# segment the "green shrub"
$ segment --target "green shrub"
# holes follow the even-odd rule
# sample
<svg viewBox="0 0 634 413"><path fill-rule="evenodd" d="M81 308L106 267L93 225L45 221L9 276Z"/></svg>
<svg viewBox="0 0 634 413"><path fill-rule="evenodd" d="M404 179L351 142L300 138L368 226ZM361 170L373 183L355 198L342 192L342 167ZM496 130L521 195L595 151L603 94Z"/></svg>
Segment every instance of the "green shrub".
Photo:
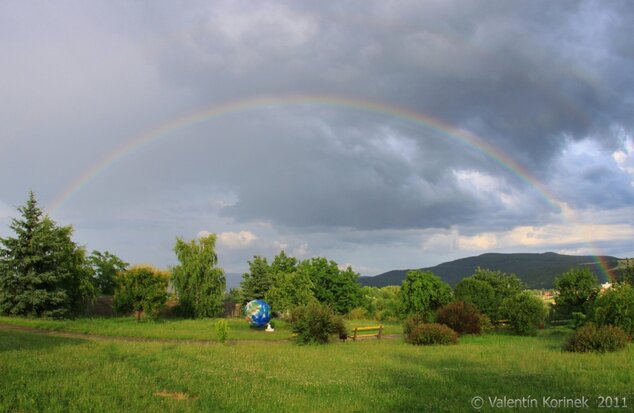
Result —
<svg viewBox="0 0 634 413"><path fill-rule="evenodd" d="M136 312L138 321L142 314L150 319L154 319L158 317L168 298L167 289L169 277L168 273L149 266L135 266L118 274L117 277L118 286L114 295L114 306L116 311L120 313L125 313Z"/></svg>
<svg viewBox="0 0 634 413"><path fill-rule="evenodd" d="M361 307L357 307L353 309L347 314L347 318L351 320L356 320L363 319L367 317L367 311L365 308Z"/></svg>
<svg viewBox="0 0 634 413"><path fill-rule="evenodd" d="M542 299L526 291L507 298L502 303L502 315L508 319L510 328L515 334L522 335L532 335L536 333L538 327L543 326L547 311Z"/></svg>
<svg viewBox="0 0 634 413"><path fill-rule="evenodd" d="M407 337L411 334L413 330L417 328L418 326L427 322L425 317L419 314L415 314L407 318L403 323L403 333L406 341L407 341Z"/></svg>
<svg viewBox="0 0 634 413"><path fill-rule="evenodd" d="M215 327L218 339L221 343L225 343L228 337L229 330L228 321L224 319L220 319L216 322Z"/></svg>
<svg viewBox="0 0 634 413"><path fill-rule="evenodd" d="M610 326L597 327L594 323L589 323L576 330L574 334L568 338L564 345L565 351L578 352L609 352L619 350L625 348L629 339L626 333L618 327Z"/></svg>
<svg viewBox="0 0 634 413"><path fill-rule="evenodd" d="M329 342L331 334L338 332L337 320L331 308L319 303L312 303L307 305L297 307L292 310L291 322L292 330L296 335L296 341L300 344L325 344Z"/></svg>
<svg viewBox="0 0 634 413"><path fill-rule="evenodd" d="M611 325L619 327L630 336L634 336L634 287L628 284L620 284L603 292L596 301L594 308L594 320L598 326Z"/></svg>
<svg viewBox="0 0 634 413"><path fill-rule="evenodd" d="M456 344L458 341L458 333L445 325L434 323L419 323L413 318L409 318L405 323L404 327L405 341L412 344L417 345L451 344Z"/></svg>
<svg viewBox="0 0 634 413"><path fill-rule="evenodd" d="M494 326L490 319L487 315L483 314L482 313L481 320L481 333L486 333L491 331L494 330Z"/></svg>
<svg viewBox="0 0 634 413"><path fill-rule="evenodd" d="M449 327L460 334L480 334L482 330L482 326L484 321L484 317L473 304L462 301L454 301L439 309L437 315L437 322Z"/></svg>

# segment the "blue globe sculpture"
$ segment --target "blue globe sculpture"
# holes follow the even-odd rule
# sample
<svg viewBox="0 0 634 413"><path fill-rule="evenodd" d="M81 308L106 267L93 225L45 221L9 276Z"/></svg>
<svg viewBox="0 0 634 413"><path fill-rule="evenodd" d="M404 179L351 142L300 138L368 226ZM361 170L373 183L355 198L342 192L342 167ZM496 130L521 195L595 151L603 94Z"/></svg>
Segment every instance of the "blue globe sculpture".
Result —
<svg viewBox="0 0 634 413"><path fill-rule="evenodd" d="M247 303L245 307L245 311L246 319L252 327L262 327L266 326L269 322L271 318L271 310L269 304L263 300L257 299L258 300L253 300Z"/></svg>

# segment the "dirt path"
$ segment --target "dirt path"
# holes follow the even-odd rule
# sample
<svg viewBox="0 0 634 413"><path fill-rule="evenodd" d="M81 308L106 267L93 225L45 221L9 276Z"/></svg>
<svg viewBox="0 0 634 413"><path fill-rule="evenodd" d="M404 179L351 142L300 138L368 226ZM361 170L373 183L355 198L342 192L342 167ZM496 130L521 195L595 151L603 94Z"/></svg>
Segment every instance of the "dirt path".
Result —
<svg viewBox="0 0 634 413"><path fill-rule="evenodd" d="M192 339L147 338L123 336L111 336L90 334L51 330L37 328L10 324L0 323L0 330L11 331L19 331L42 335L52 336L57 337L74 338L97 341L139 342L152 343L181 344L212 345L221 344L216 340ZM246 343L264 343L279 344L290 343L291 339L281 339L279 340L227 340L227 344L232 345ZM381 339L394 339L402 337L398 334L393 334L389 335L383 335ZM372 337L367 340L372 340Z"/></svg>

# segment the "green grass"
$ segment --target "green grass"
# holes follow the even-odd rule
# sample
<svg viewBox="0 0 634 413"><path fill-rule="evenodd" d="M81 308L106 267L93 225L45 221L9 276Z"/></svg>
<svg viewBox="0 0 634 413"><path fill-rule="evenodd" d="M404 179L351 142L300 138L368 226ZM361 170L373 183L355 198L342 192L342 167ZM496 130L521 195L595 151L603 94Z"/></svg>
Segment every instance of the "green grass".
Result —
<svg viewBox="0 0 634 413"><path fill-rule="evenodd" d="M74 320L60 320L34 319L14 317L0 317L0 323L57 331L86 334L122 337L130 337L156 339L205 340L217 340L217 333L215 327L216 319L167 319L155 321L144 321L138 322L132 317L102 318L85 318ZM274 320L275 331L271 333L266 332L262 329L251 328L244 319L237 318L233 319L227 319L229 326L228 340L278 340L291 339L291 329L286 323L280 320Z"/></svg>
<svg viewBox="0 0 634 413"><path fill-rule="evenodd" d="M591 397L591 406L596 407L595 398L601 395L625 397L630 408L634 405L634 345L630 344L626 350L608 354L575 354L561 352L561 345L568 331L564 329L545 330L536 337L520 337L498 334L462 338L457 346L416 347L404 343L399 339L338 343L325 346L298 346L288 342L269 343L249 341L207 345L191 343L131 342L67 338L0 329L0 411L185 411L211 411L338 412L367 411L390 412L407 411L475 411L469 406L472 397L536 397L541 401L542 396L561 397ZM173 323L157 323L168 336ZM482 411L506 411L485 407Z"/></svg>
<svg viewBox="0 0 634 413"><path fill-rule="evenodd" d="M138 322L132 317L100 318L83 318L75 320L61 320L33 319L17 317L0 317L0 323L57 331L108 336L145 338L154 339L164 338L168 339L195 340L217 340L217 334L215 328L215 320L211 319L194 320L190 319L164 319L156 321L144 321ZM281 340L290 339L292 332L290 326L282 320L274 320L275 332L271 333L266 332L262 329L255 329L250 327L247 322L240 318L227 319L229 326L228 340ZM383 334L400 334L402 330L400 323L380 323L370 320L345 320L346 325L350 328L361 326L384 325Z"/></svg>

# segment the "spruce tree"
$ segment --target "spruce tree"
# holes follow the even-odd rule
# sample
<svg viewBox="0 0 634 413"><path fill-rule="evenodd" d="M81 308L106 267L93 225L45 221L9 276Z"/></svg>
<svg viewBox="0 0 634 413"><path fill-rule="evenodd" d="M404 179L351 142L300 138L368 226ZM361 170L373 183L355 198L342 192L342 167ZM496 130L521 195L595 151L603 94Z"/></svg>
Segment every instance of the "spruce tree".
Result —
<svg viewBox="0 0 634 413"><path fill-rule="evenodd" d="M13 219L9 227L16 233L15 237L0 238L0 312L15 315L43 316L60 318L81 311L84 302L95 295L89 280L90 271L86 264L84 251L71 240L72 226L58 227L38 206L34 194L30 192L29 198L24 206L17 208L22 215L22 219Z"/></svg>
<svg viewBox="0 0 634 413"><path fill-rule="evenodd" d="M255 299L264 299L267 293L272 286L273 281L271 268L267 261L267 259L260 256L254 256L252 261L248 261L249 268L249 272L243 274L241 283L240 284L243 304Z"/></svg>

